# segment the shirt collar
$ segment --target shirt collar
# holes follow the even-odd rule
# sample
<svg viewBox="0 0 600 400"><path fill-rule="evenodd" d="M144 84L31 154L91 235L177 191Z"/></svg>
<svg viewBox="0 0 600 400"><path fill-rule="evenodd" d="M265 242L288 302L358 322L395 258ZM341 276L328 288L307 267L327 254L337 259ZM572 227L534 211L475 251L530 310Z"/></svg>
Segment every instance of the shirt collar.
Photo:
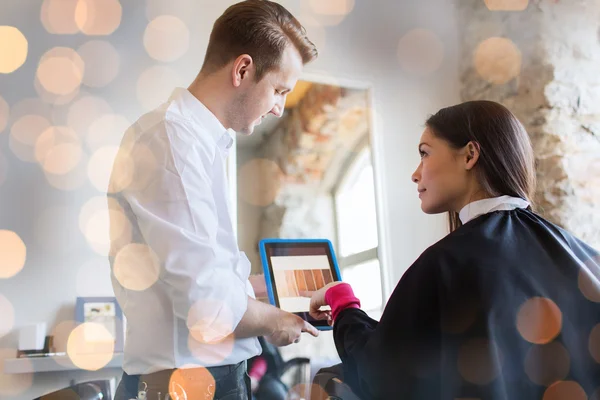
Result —
<svg viewBox="0 0 600 400"><path fill-rule="evenodd" d="M460 210L459 217L463 225L475 218L479 216L493 211L506 210L513 210L517 208L523 209L529 207L530 203L527 201L520 198L505 195L502 196L475 201L468 204Z"/></svg>
<svg viewBox="0 0 600 400"><path fill-rule="evenodd" d="M226 129L214 114L198 99L188 90L184 88L176 88L172 94L170 100L180 102L182 110L181 111L186 117L190 118L204 127L219 149L226 155L231 148L234 142L233 137L236 134L230 129Z"/></svg>

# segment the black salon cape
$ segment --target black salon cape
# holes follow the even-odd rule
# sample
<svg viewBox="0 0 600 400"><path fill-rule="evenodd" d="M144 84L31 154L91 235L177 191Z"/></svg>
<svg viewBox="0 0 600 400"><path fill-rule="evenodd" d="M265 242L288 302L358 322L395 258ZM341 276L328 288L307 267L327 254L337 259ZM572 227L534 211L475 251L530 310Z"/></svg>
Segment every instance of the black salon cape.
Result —
<svg viewBox="0 0 600 400"><path fill-rule="evenodd" d="M362 399L505 399L509 400L564 399L579 400L583 392L590 397L600 386L600 260L598 252L560 228L528 210L519 209L508 211L496 211L473 219L426 250L402 277L386 306L379 323L358 309L346 309L339 315L334 327L335 344L343 363L344 379Z"/></svg>

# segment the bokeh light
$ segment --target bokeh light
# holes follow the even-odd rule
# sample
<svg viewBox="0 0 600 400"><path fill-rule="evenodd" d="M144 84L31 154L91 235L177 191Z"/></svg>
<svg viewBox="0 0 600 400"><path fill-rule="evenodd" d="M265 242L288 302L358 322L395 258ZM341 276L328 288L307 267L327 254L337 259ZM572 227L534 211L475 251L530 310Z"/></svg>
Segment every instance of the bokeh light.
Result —
<svg viewBox="0 0 600 400"><path fill-rule="evenodd" d="M600 272L596 265L597 260L592 260L595 262L590 262L590 268L585 267L580 269L578 276L578 286L580 290L584 297L590 301L597 303L600 303Z"/></svg>
<svg viewBox="0 0 600 400"><path fill-rule="evenodd" d="M9 26L0 26L0 56L0 73L7 74L14 72L24 64L27 58L28 50L28 44L27 40L21 31L15 27Z"/></svg>
<svg viewBox="0 0 600 400"><path fill-rule="evenodd" d="M137 291L144 291L156 283L159 277L160 267L160 261L157 255L147 245L135 243L132 243L125 246L117 253L113 266L113 273L121 285L127 289Z"/></svg>
<svg viewBox="0 0 600 400"><path fill-rule="evenodd" d="M21 117L13 123L10 133L9 145L14 154L23 161L30 162L36 162L35 151L35 146L38 139L51 125L50 121L43 116L30 114Z"/></svg>
<svg viewBox="0 0 600 400"><path fill-rule="evenodd" d="M492 37L481 42L475 51L474 58L474 65L477 72L482 78L490 83L498 85L504 84L517 77L520 73L522 61L522 56L520 51L514 43L510 39L498 37Z"/></svg>
<svg viewBox="0 0 600 400"><path fill-rule="evenodd" d="M177 60L187 52L189 48L190 38L190 32L186 24L180 19L171 15L163 15L152 20L148 25L145 31L143 40L145 48L150 57L156 60L166 62L171 62Z"/></svg>
<svg viewBox="0 0 600 400"><path fill-rule="evenodd" d="M17 233L7 230L0 230L0 279L4 279L13 277L21 271L25 265L27 252L26 245Z"/></svg>
<svg viewBox="0 0 600 400"><path fill-rule="evenodd" d="M572 381L559 381L551 385L544 393L543 400L586 400L588 399L586 394L582 387L576 382Z"/></svg>
<svg viewBox="0 0 600 400"><path fill-rule="evenodd" d="M308 11L313 14L316 19L322 24L328 26L332 26L339 25L353 10L355 6L355 0L330 0L326 1L318 0L308 0ZM299 20L304 24L304 20Z"/></svg>
<svg viewBox="0 0 600 400"><path fill-rule="evenodd" d="M190 329L190 334L198 343L212 344L216 344L228 338L233 332L233 315L231 310L227 304L222 301L211 299L200 299L190 308L187 319L187 325ZM209 314L211 317L204 317Z"/></svg>
<svg viewBox="0 0 600 400"><path fill-rule="evenodd" d="M132 242L132 226L123 209L120 205L117 200L113 198L108 198L109 222L109 234L110 244L109 255L115 258L119 251Z"/></svg>
<svg viewBox="0 0 600 400"><path fill-rule="evenodd" d="M522 11L526 9L530 0L485 0L485 3L488 9L492 11Z"/></svg>
<svg viewBox="0 0 600 400"><path fill-rule="evenodd" d="M119 146L122 136L131 124L124 116L116 114L106 114L93 121L89 128L86 138L87 146L92 152L106 146Z"/></svg>
<svg viewBox="0 0 600 400"><path fill-rule="evenodd" d="M79 29L75 21L75 11L79 0L46 0L42 3L40 19L46 31L52 34L74 34L79 32Z"/></svg>
<svg viewBox="0 0 600 400"><path fill-rule="evenodd" d="M162 65L157 65L149 68L142 72L137 81L137 97L139 102L146 111L151 110L166 102L169 98L174 88L185 86L185 81L176 71L169 67Z"/></svg>
<svg viewBox="0 0 600 400"><path fill-rule="evenodd" d="M49 185L62 191L71 191L79 189L87 182L86 168L88 160L86 154L82 152L82 156L78 164L72 169L66 173L58 175L49 173L44 170L45 177Z"/></svg>
<svg viewBox="0 0 600 400"><path fill-rule="evenodd" d="M91 322L86 322L76 327L70 334L67 344L67 353L72 362L80 369L91 371L96 371L102 369L110 362L114 355L115 339L109 331L103 325Z"/></svg>
<svg viewBox="0 0 600 400"><path fill-rule="evenodd" d="M84 235L89 245L100 255L108 255L111 247L111 238L122 243L130 243L131 239L131 227L122 209L118 204L115 199L108 199L104 196L98 196L90 199L84 204L79 214L78 224L81 231Z"/></svg>
<svg viewBox="0 0 600 400"><path fill-rule="evenodd" d="M444 49L443 44L439 38L430 30L420 29L414 29L405 34L400 40L398 48L398 60L403 70L411 74L422 76L435 72L440 66L444 58Z"/></svg>
<svg viewBox="0 0 600 400"><path fill-rule="evenodd" d="M239 172L239 187L238 192L240 197L249 204L256 206L266 206L274 202L278 194L281 187L281 181L283 177L283 173L279 167L274 161L266 159L252 159L243 165Z"/></svg>
<svg viewBox="0 0 600 400"><path fill-rule="evenodd" d="M15 321L14 308L10 301L6 297L0 293L0 315L2 315L2 318L0 318L0 338L2 338L13 330Z"/></svg>
<svg viewBox="0 0 600 400"><path fill-rule="evenodd" d="M77 321L69 320L63 320L54 326L51 331L51 335L53 338L53 345L57 353L67 353L67 348L68 340L72 332L78 325ZM70 366L70 362L68 357L56 357L56 362L63 366Z"/></svg>
<svg viewBox="0 0 600 400"><path fill-rule="evenodd" d="M49 128L42 133L36 141L35 150L36 159L48 174L63 175L71 171L80 163L82 156L82 150L80 141L76 133L71 128L63 126L57 126Z"/></svg>
<svg viewBox="0 0 600 400"><path fill-rule="evenodd" d="M190 399L196 399L213 400L216 389L216 383L214 377L206 368L198 366L186 366L186 368L181 368L174 371L170 378L169 385L169 393L171 398L176 399L183 398L184 394Z"/></svg>
<svg viewBox="0 0 600 400"><path fill-rule="evenodd" d="M502 357L495 343L486 339L472 339L467 342L460 348L458 358L458 368L461 375L468 382L480 385L485 385L493 381L499 374L501 370Z"/></svg>
<svg viewBox="0 0 600 400"><path fill-rule="evenodd" d="M12 359L16 358L17 352L15 349L7 348L0 348L0 398L7 399L15 398L31 388L33 381L33 373L8 374L4 373L5 363L6 359ZM22 361L31 364L30 360L22 359Z"/></svg>
<svg viewBox="0 0 600 400"><path fill-rule="evenodd" d="M597 324L592 330L589 337L588 344L588 348L593 359L598 363L600 363L600 324Z"/></svg>
<svg viewBox="0 0 600 400"><path fill-rule="evenodd" d="M520 308L517 317L517 328L523 338L531 343L538 344L545 344L551 342L555 337L559 335L562 327L562 314L559 308L552 300L541 297L533 297L525 302Z"/></svg>
<svg viewBox="0 0 600 400"><path fill-rule="evenodd" d="M79 47L78 52L85 65L85 69L83 77L83 82L86 86L93 87L104 87L113 81L118 75L120 67L120 55L110 42L98 40L92 40Z"/></svg>
<svg viewBox="0 0 600 400"><path fill-rule="evenodd" d="M110 35L118 28L121 22L122 14L122 6L118 0L79 0L75 12L75 21L82 33L89 35Z"/></svg>
<svg viewBox="0 0 600 400"><path fill-rule="evenodd" d="M87 170L89 179L94 187L102 192L116 193L129 187L133 181L135 171L133 161L127 151L116 146L107 146L99 149L92 155L89 161Z"/></svg>
<svg viewBox="0 0 600 400"><path fill-rule="evenodd" d="M234 343L235 339L233 333L218 342L209 344L199 342L190 334L188 337L188 347L191 353L201 364L208 365L212 365L221 363L229 357L230 357L233 351Z"/></svg>
<svg viewBox="0 0 600 400"><path fill-rule="evenodd" d="M48 103L53 104L60 105L68 103L78 95L84 75L85 65L81 57L75 50L64 47L55 47L44 54L39 63L34 84L35 89L42 100Z"/></svg>
<svg viewBox="0 0 600 400"><path fill-rule="evenodd" d="M3 132L6 127L7 126L10 112L10 108L7 102L0 96L0 133Z"/></svg>
<svg viewBox="0 0 600 400"><path fill-rule="evenodd" d="M69 108L67 115L67 125L74 129L80 136L85 136L93 123L98 119L107 114L111 114L113 111L107 101L99 97L89 95L85 95L74 102Z"/></svg>
<svg viewBox="0 0 600 400"><path fill-rule="evenodd" d="M533 345L526 354L524 365L526 374L533 383L544 386L548 386L557 381L564 379L568 375L570 368L570 357L568 352L564 346L558 341L553 342L545 345Z"/></svg>

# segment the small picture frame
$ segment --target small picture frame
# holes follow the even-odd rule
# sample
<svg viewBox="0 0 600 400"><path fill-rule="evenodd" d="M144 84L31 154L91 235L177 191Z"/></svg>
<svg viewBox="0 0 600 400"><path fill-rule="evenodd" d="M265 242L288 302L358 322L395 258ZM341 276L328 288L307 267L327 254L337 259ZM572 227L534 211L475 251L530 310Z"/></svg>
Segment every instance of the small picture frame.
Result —
<svg viewBox="0 0 600 400"><path fill-rule="evenodd" d="M76 297L75 321L79 323L93 322L104 326L111 334L115 339L114 353L119 353L123 352L124 335L123 322L123 316L122 311L115 297ZM93 338L89 340L93 341Z"/></svg>

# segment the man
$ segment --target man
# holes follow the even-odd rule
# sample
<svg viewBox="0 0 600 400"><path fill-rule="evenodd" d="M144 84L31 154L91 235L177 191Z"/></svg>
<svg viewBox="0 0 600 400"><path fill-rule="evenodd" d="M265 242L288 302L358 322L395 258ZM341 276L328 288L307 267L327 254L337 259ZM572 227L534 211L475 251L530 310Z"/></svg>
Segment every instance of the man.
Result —
<svg viewBox="0 0 600 400"><path fill-rule="evenodd" d="M112 172L109 200L111 215L111 275L116 296L127 318L127 338L124 353L124 374L116 395L117 400L135 398L143 388L148 399L163 398L169 391L174 399L185 390L188 399L250 399L245 361L261 352L257 336L265 336L273 345L284 346L299 341L302 331L317 337L318 331L299 317L255 300L249 280L250 263L237 246L229 213L224 160L233 141L228 129L247 135L269 114L282 115L287 94L294 88L305 64L316 58L317 51L296 19L282 5L266 0L247 0L229 7L214 25L202 70L188 89L177 89L167 103L140 118L126 133ZM129 222L131 238L123 233L123 214Z"/></svg>

